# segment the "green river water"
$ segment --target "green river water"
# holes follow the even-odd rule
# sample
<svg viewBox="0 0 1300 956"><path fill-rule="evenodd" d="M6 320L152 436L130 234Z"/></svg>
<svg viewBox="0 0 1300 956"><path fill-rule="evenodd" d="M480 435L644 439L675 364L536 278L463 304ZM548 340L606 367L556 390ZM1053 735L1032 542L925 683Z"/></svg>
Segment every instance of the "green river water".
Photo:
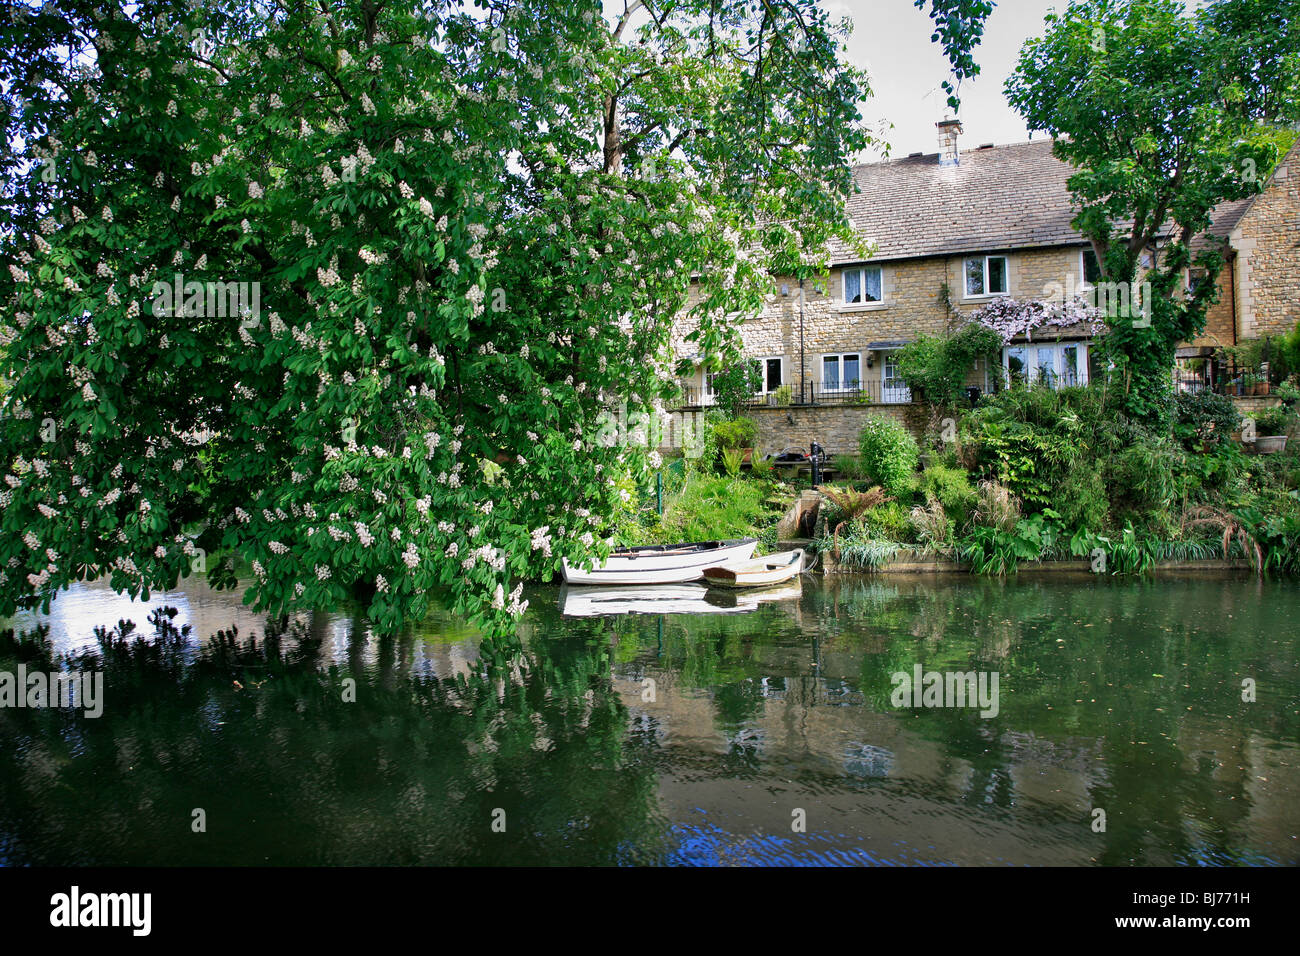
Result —
<svg viewBox="0 0 1300 956"><path fill-rule="evenodd" d="M45 639L0 638L0 671L78 669L103 672L103 715L94 719L73 708L0 707L0 864L567 864L1272 865L1300 863L1300 588L1294 583L1200 576L1141 581L1045 576L1000 582L970 577L803 575L802 587L746 597L691 590L646 598L534 587L520 633L525 652L516 667L487 667L475 632L447 615L435 615L404 636L380 638L348 611L303 615L278 635L240 604L239 595L195 585L136 605L95 584L63 594L46 617L27 615L6 624L20 635L47 624ZM897 675L913 673L997 673L997 715L970 706L896 706ZM156 632L147 615L166 604L189 633ZM135 623L125 639L113 633L121 619Z"/></svg>

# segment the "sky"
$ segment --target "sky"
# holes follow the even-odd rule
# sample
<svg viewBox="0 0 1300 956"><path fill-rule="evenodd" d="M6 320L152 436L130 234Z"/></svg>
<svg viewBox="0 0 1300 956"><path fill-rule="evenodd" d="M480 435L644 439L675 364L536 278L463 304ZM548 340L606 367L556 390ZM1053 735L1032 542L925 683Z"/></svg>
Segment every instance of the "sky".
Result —
<svg viewBox="0 0 1300 956"><path fill-rule="evenodd" d="M883 133L895 158L919 151L930 153L939 149L935 123L944 118L948 105L940 85L950 70L939 44L930 42L932 27L927 11L915 8L911 0L822 0L821 5L834 21L847 14L854 22L854 34L848 44L847 59L871 72L874 96L862 105L863 117L873 125L881 121L894 126ZM1023 41L1044 31L1043 17L1051 8L1064 9L1067 0L998 0L975 56L982 73L961 86L962 147L1021 142L1031 137L1020 118L1007 104L1002 92L1003 82L1013 71Z"/></svg>

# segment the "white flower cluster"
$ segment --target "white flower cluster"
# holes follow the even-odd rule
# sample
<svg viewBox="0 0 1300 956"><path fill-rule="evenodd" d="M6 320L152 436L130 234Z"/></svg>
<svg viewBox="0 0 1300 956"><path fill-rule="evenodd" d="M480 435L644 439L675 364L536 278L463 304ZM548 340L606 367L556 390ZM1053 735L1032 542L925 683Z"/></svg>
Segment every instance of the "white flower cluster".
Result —
<svg viewBox="0 0 1300 956"><path fill-rule="evenodd" d="M527 608L529 603L527 600L521 601L520 599L524 583L520 582L511 592L509 596L509 604L507 608L508 613L515 617L521 616Z"/></svg>
<svg viewBox="0 0 1300 956"><path fill-rule="evenodd" d="M409 542L404 552L402 553L401 558L408 568L413 569L418 565L420 559L418 551L414 542Z"/></svg>

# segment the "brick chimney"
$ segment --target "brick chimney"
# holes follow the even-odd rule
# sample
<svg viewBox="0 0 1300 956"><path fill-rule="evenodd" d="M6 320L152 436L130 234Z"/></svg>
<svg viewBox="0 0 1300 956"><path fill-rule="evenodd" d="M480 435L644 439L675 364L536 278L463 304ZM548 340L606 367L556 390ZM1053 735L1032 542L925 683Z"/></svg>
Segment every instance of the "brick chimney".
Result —
<svg viewBox="0 0 1300 956"><path fill-rule="evenodd" d="M935 124L939 134L939 162L941 166L955 166L959 164L958 138L963 129L960 120L953 118L947 118Z"/></svg>

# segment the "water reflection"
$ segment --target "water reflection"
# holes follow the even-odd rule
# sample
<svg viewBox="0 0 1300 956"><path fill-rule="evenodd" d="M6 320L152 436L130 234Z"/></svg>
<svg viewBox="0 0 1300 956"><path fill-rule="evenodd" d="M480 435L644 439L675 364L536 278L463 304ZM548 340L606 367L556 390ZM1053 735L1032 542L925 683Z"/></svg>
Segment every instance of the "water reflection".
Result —
<svg viewBox="0 0 1300 956"><path fill-rule="evenodd" d="M522 630L524 656L503 668L480 656L477 634L443 614L398 638L380 638L348 611L301 616L269 628L230 595L199 587L153 600L177 609L160 617L92 585L62 596L47 619L23 618L0 644L0 668L104 670L107 702L99 720L60 710L0 709L0 861L11 863L117 863L1040 864L1293 863L1300 859L1299 668L1293 626L1300 602L1293 585L1248 581L1060 582L805 577L803 591L722 614L606 613L572 617L573 591L536 589ZM1001 712L989 720L968 709L898 709L891 704L891 674L925 668L1000 673ZM191 832L193 809L206 810L208 832ZM1107 832L1092 832L1092 809L1106 809ZM1246 677L1259 685L1256 703L1241 700ZM807 832L791 829L801 810Z"/></svg>
<svg viewBox="0 0 1300 956"><path fill-rule="evenodd" d="M659 615L664 614L723 614L746 613L756 610L762 604L795 600L801 595L801 584L797 583L749 590L727 590L694 583L637 587L618 587L564 586L560 587L559 606L562 615L569 617L591 617L627 614Z"/></svg>

